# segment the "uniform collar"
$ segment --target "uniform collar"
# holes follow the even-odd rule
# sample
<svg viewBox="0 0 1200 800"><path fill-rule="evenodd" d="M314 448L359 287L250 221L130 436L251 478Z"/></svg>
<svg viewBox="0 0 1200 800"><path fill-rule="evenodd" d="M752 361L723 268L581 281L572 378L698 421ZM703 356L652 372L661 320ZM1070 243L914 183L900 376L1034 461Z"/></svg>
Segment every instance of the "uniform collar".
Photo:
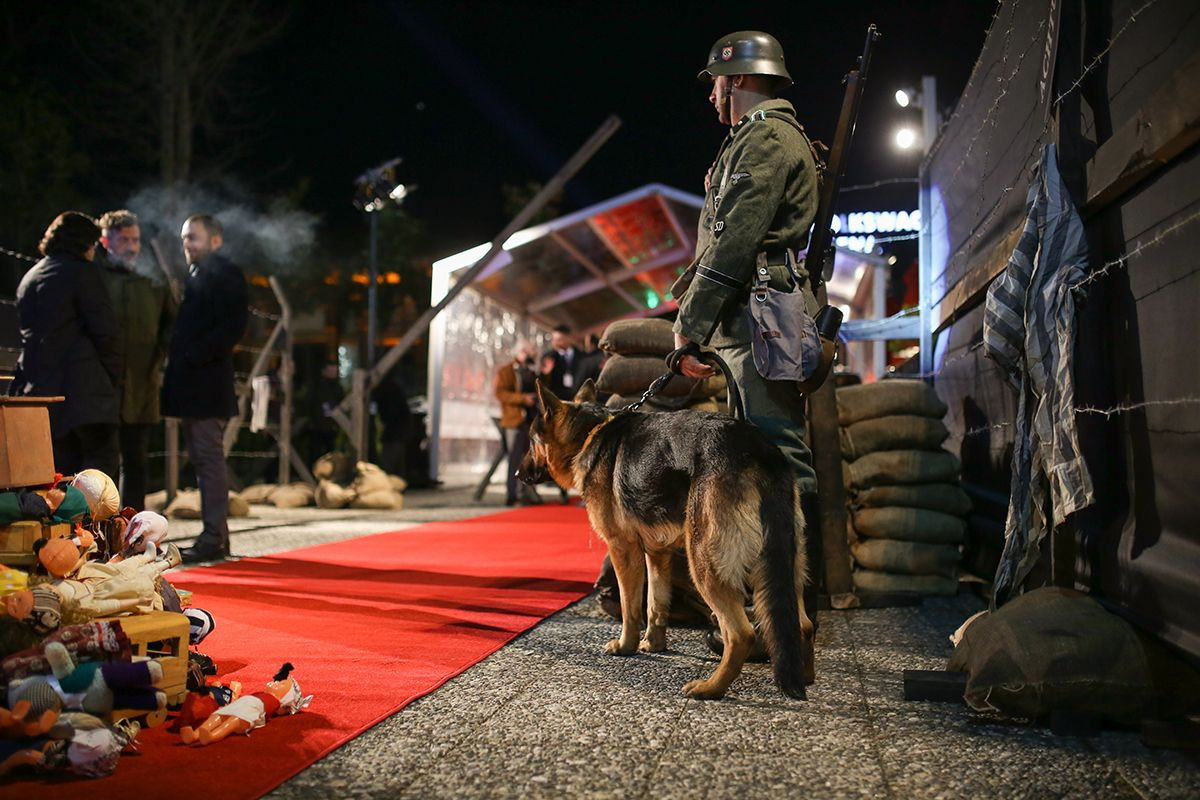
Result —
<svg viewBox="0 0 1200 800"><path fill-rule="evenodd" d="M795 109L789 101L779 98L769 99L756 105L741 118L731 129L731 134L736 135L739 131L743 130L750 121L761 112L778 111L795 116Z"/></svg>

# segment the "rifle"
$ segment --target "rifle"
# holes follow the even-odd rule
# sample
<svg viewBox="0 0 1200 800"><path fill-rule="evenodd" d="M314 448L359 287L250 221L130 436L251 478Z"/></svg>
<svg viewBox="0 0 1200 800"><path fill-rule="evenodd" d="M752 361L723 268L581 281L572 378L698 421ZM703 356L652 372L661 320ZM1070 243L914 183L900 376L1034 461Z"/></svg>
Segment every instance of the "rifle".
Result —
<svg viewBox="0 0 1200 800"><path fill-rule="evenodd" d="M833 261L831 220L844 168L845 155L849 148L857 120L858 110L865 85L874 45L881 37L874 23L868 27L862 55L856 58L856 68L850 70L843 79L845 93L826 169L808 248L804 260L815 295L822 283L832 277ZM800 384L799 389L806 395L817 389L824 381L833 363L837 335L842 319L841 311L827 304L818 313L815 320L821 340L823 353L820 366L812 378Z"/></svg>

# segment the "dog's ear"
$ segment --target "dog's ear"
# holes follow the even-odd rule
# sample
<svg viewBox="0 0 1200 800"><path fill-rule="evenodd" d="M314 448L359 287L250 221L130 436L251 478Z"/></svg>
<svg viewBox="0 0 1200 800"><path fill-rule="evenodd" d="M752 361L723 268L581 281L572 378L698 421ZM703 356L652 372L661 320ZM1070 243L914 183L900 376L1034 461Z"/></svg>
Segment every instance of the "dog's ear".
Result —
<svg viewBox="0 0 1200 800"><path fill-rule="evenodd" d="M574 401L578 403L583 402L588 402L592 403L597 402L597 393L594 381L589 377L574 396Z"/></svg>
<svg viewBox="0 0 1200 800"><path fill-rule="evenodd" d="M558 399L556 395L545 386L540 378L538 378L536 384L539 403L543 411L543 415L547 418L549 418L562 407L563 403Z"/></svg>

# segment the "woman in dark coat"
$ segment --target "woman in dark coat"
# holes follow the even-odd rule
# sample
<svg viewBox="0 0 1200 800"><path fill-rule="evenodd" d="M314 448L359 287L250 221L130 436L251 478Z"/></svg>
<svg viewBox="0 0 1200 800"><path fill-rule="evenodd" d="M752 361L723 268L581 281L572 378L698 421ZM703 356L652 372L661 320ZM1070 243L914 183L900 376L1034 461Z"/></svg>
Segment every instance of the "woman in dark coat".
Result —
<svg viewBox="0 0 1200 800"><path fill-rule="evenodd" d="M9 391L10 395L63 396L66 401L49 406L56 469L67 474L91 467L116 476L118 467L118 394L116 390L120 362L119 343L111 304L97 267L92 263L100 232L93 219L81 213L69 211L59 215L48 228L38 249L45 257L26 273L18 286L16 301L22 348Z"/></svg>

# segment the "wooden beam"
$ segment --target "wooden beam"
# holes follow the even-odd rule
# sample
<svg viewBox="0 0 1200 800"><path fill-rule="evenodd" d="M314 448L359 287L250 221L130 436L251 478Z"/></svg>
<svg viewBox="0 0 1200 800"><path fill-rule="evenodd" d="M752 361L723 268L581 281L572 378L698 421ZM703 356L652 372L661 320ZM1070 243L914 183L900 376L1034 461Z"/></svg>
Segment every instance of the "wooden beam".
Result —
<svg viewBox="0 0 1200 800"><path fill-rule="evenodd" d="M1200 53L1196 53L1147 99L1135 115L1122 124L1098 150L1088 165L1088 198L1082 210L1086 218L1103 209L1171 162L1200 139Z"/></svg>

